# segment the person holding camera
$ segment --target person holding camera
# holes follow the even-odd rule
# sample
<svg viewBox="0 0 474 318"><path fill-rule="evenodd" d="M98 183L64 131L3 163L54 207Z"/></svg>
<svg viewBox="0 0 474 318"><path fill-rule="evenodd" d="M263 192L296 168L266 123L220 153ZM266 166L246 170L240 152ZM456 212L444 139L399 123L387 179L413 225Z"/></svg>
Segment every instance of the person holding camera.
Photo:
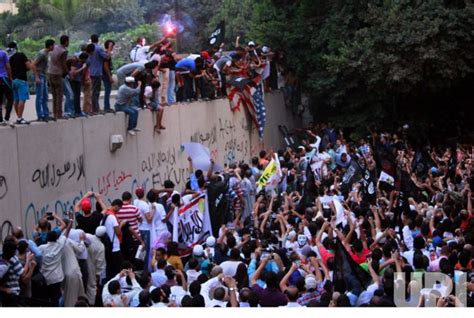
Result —
<svg viewBox="0 0 474 318"><path fill-rule="evenodd" d="M77 202L74 207L74 212L77 225L76 228L82 230L86 233L94 235L97 228L99 226L103 216L99 211L92 212L92 199L96 198L95 199L101 210L106 210L106 206L100 194L92 192L87 192L82 199Z"/></svg>

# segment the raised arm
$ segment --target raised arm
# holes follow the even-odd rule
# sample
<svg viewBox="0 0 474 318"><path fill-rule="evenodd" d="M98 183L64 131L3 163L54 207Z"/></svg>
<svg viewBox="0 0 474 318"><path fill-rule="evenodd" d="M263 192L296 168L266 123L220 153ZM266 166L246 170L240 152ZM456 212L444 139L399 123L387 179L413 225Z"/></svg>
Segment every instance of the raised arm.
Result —
<svg viewBox="0 0 474 318"><path fill-rule="evenodd" d="M291 276L297 269L296 263L295 265L293 262L289 270L280 282L279 286L281 291L284 292L288 287L288 282Z"/></svg>
<svg viewBox="0 0 474 318"><path fill-rule="evenodd" d="M252 286L256 284L258 279L259 279L261 275L264 270L265 267L268 262L268 257L265 257L261 262L254 275L252 276L251 283Z"/></svg>

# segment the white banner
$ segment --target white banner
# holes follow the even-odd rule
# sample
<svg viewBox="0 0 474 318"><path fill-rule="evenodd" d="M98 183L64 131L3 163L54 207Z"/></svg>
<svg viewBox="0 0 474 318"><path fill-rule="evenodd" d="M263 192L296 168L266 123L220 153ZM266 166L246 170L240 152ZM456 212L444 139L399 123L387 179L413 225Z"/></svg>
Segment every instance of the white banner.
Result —
<svg viewBox="0 0 474 318"><path fill-rule="evenodd" d="M182 256L186 255L190 253L193 246L199 244L207 239L207 237L211 235L211 226L206 193L202 194L194 199L186 205L174 211L173 216L173 241L178 242Z"/></svg>
<svg viewBox="0 0 474 318"><path fill-rule="evenodd" d="M390 175L382 171L379 180L380 182L384 182L392 186L394 186L394 178Z"/></svg>
<svg viewBox="0 0 474 318"><path fill-rule="evenodd" d="M282 176L282 173L277 153L275 156L270 162L265 169L261 176L257 182L257 192L260 192L264 187L266 191L270 191L276 188L281 180Z"/></svg>
<svg viewBox="0 0 474 318"><path fill-rule="evenodd" d="M206 173L210 168L211 164L211 157L209 148L205 147L205 146L199 143L186 143L181 145L184 150L192 160L194 170L199 169ZM224 169L215 163L213 171L221 171Z"/></svg>

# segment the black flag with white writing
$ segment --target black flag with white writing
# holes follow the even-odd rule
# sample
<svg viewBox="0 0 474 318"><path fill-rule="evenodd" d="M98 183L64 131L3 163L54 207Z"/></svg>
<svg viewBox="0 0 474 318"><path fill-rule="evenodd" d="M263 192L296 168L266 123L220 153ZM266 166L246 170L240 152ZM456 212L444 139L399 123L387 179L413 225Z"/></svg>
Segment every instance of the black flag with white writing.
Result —
<svg viewBox="0 0 474 318"><path fill-rule="evenodd" d="M220 44L224 42L225 34L225 22L223 21L221 21L216 28L211 34L208 40L208 44L212 47L222 45Z"/></svg>

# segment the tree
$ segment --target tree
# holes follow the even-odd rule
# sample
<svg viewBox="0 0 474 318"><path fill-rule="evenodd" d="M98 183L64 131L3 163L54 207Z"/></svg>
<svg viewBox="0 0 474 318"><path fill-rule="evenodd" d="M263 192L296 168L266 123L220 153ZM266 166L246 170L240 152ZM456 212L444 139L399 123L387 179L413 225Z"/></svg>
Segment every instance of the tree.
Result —
<svg viewBox="0 0 474 318"><path fill-rule="evenodd" d="M316 118L332 119L360 134L365 132L367 125L383 123L384 127L396 126L403 122L413 121L426 126L425 122L439 126L453 118L473 118L469 95L474 77L474 5L470 3L451 5L435 0L344 0L292 1L264 0L255 5L252 20L251 34L260 41L264 41L274 48L281 48L287 52L287 67L295 70L302 82L306 92L311 98L311 108Z"/></svg>
<svg viewBox="0 0 474 318"><path fill-rule="evenodd" d="M107 32L120 32L144 23L143 14L143 8L141 8L138 0L84 0L79 6L78 11L74 19L74 24L80 27L84 30L90 30L90 32L102 33Z"/></svg>

